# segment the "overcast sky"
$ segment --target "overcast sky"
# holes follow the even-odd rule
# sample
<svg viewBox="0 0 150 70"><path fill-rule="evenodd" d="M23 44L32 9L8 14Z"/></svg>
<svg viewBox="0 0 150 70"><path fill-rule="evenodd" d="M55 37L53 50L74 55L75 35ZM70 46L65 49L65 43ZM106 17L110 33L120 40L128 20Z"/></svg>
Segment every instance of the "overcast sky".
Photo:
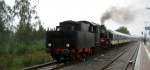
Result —
<svg viewBox="0 0 150 70"><path fill-rule="evenodd" d="M43 24L45 28L58 26L59 22L66 20L75 20L77 21L82 20L86 20L98 23L98 24L102 24L100 22L100 18L102 17L103 13L107 11L108 10L113 7L120 8L127 8L134 12L135 17L134 21L131 22L126 24L119 23L112 20L111 19L106 21L105 24L108 29L114 30L121 26L126 26L128 28L132 35L135 35L140 36L142 31L144 31L144 26L150 24L149 15L150 17L150 10L148 10L145 8L149 6L147 5L150 4L150 1L148 0L39 0L38 11L41 21L45 24ZM10 5L14 5L14 0L4 0ZM147 23L144 23L144 21L147 21Z"/></svg>

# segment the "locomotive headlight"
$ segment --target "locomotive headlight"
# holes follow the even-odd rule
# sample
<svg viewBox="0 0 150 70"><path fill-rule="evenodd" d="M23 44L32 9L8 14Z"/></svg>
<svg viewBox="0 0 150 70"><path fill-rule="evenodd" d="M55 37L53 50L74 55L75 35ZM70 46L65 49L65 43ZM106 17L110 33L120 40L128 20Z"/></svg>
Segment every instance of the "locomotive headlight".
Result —
<svg viewBox="0 0 150 70"><path fill-rule="evenodd" d="M70 44L68 43L67 42L66 47L70 47Z"/></svg>
<svg viewBox="0 0 150 70"><path fill-rule="evenodd" d="M51 47L52 45L52 43L48 43L48 46Z"/></svg>

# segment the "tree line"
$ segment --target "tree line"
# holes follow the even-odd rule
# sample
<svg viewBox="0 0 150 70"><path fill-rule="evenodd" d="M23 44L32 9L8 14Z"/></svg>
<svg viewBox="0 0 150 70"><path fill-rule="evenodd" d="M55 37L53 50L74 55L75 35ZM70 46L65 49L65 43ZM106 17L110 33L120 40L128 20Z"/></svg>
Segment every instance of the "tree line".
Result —
<svg viewBox="0 0 150 70"><path fill-rule="evenodd" d="M38 2L38 0L15 0L15 2L14 6L10 6L6 4L5 0L0 0L0 70L19 70L24 67L30 66L36 64L43 63L51 60L50 56L45 51L45 34L46 30L44 28L40 19L38 15L37 8L38 3L32 3L34 2Z"/></svg>
<svg viewBox="0 0 150 70"><path fill-rule="evenodd" d="M119 27L119 28L115 30L122 33L129 34L130 36L130 33L128 29L126 27L122 26L123 27Z"/></svg>
<svg viewBox="0 0 150 70"><path fill-rule="evenodd" d="M36 5L32 5L31 2L31 0L15 0L15 5L12 7L10 7L10 6L6 4L4 0L0 1L0 45L1 45L11 40L12 40L22 43L29 43L35 40L37 40L44 39L45 29L43 27L37 12L36 9Z"/></svg>

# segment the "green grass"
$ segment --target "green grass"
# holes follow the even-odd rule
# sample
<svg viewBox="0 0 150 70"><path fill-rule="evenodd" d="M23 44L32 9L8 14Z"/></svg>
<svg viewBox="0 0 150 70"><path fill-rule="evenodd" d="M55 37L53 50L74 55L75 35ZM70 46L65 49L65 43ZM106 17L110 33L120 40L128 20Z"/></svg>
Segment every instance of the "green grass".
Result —
<svg viewBox="0 0 150 70"><path fill-rule="evenodd" d="M43 63L46 62L53 60L52 59L49 53L46 53L45 49L46 50L44 41L42 40L40 41L36 41L30 44L18 43L9 44L1 46L0 47L0 70L20 70L22 68L30 66L37 64Z"/></svg>

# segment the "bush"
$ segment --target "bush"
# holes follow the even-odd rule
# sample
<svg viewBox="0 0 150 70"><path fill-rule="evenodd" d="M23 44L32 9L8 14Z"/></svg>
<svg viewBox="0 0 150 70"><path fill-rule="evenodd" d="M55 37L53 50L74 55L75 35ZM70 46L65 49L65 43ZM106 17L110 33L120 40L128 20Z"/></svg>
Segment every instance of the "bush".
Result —
<svg viewBox="0 0 150 70"><path fill-rule="evenodd" d="M8 70L8 69L11 65L12 61L11 56L1 56L0 59L0 70Z"/></svg>
<svg viewBox="0 0 150 70"><path fill-rule="evenodd" d="M22 58L18 56L14 57L12 62L13 62L10 67L9 69L12 70L20 70L23 66L23 58Z"/></svg>
<svg viewBox="0 0 150 70"><path fill-rule="evenodd" d="M44 41L42 40L38 41L35 41L30 44L18 43L16 42L8 44L2 47L0 45L0 70L19 70L24 67L32 66L33 65L47 62L52 60L51 56L48 54L47 54L45 50L46 50Z"/></svg>
<svg viewBox="0 0 150 70"><path fill-rule="evenodd" d="M24 63L25 61L24 65L25 64L24 66L32 66L33 65L42 63L47 62L52 60L50 56L48 56L50 55L44 52L46 51L41 51L37 52L33 52L35 53L25 55Z"/></svg>

